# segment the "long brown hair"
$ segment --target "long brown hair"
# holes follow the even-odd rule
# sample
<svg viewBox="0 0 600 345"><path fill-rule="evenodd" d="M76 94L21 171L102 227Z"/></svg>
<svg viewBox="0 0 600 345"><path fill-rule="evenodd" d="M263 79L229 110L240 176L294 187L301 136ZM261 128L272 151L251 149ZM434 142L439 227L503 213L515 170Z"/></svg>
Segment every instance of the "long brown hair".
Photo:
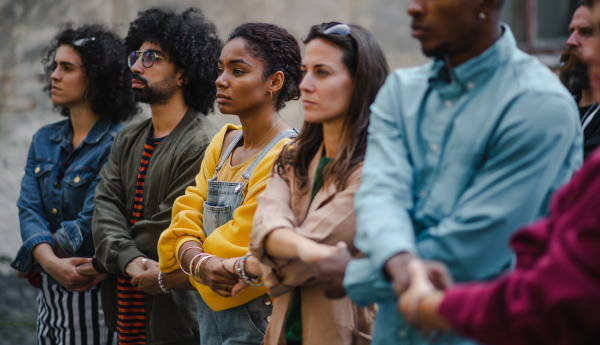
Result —
<svg viewBox="0 0 600 345"><path fill-rule="evenodd" d="M390 71L384 54L377 41L371 33L360 26L354 25L348 25L351 29L349 35L333 34L324 34L327 29L341 23L331 22L313 26L304 42L306 44L317 38L325 40L341 48L344 52L343 61L350 72L353 80L353 89L352 96L343 125L338 152L331 163L323 170L324 184L335 183L337 190L343 190L346 186L347 180L352 173L364 159L367 142L367 130L369 123L370 106L373 102L378 91L383 84ZM323 141L323 125L319 123L310 123L305 121L299 135L281 151L275 165L276 172L285 180L289 182L286 176L288 171L292 170L301 190L307 190L308 182L308 167L312 159L316 154Z"/></svg>

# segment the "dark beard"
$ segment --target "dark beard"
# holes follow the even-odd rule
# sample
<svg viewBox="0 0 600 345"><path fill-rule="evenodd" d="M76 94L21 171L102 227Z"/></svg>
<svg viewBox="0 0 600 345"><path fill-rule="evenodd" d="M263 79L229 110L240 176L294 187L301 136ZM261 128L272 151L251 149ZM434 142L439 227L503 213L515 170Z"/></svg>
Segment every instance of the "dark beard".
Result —
<svg viewBox="0 0 600 345"><path fill-rule="evenodd" d="M137 75L133 75L132 78L137 80L143 83L145 87L141 89L135 87L134 92L136 101L149 104L151 105L156 104L164 104L171 98L174 93L176 89L176 81L175 83L176 75L172 74L174 75L161 81L150 87L145 79Z"/></svg>
<svg viewBox="0 0 600 345"><path fill-rule="evenodd" d="M565 64L561 68L559 76L562 83L571 93L575 95L581 93L582 89L590 89L588 74L588 66L583 62L581 54L573 48L569 47L563 53L560 61Z"/></svg>

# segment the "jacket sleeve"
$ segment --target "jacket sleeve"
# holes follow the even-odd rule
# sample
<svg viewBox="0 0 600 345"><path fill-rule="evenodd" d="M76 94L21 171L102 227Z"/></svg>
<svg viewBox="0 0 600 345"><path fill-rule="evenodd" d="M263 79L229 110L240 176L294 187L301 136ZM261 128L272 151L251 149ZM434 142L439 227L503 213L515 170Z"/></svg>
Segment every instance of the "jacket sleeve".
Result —
<svg viewBox="0 0 600 345"><path fill-rule="evenodd" d="M599 335L600 323L600 278L600 265L598 259L600 248L600 214L597 209L600 181L597 177L600 172L600 155L596 155L595 167L586 170L585 177L581 172L555 197L551 217L523 230L513 238L512 246L521 245L523 239L545 233L552 234L547 243L547 249L538 255L536 260L526 267L518 268L512 273L490 283L457 286L447 292L440 308L440 313L451 322L454 328L464 335L485 343L505 345L546 344L590 344L590 337ZM591 168L588 163L583 169Z"/></svg>
<svg viewBox="0 0 600 345"><path fill-rule="evenodd" d="M101 176L98 174L88 188L85 198L83 207L76 219L62 222L61 226L56 233L56 242L68 257L92 257L94 254L94 249L92 235L91 231L93 214L95 205L94 201L95 191L97 186L100 182ZM100 166L101 168L108 162L108 151Z"/></svg>
<svg viewBox="0 0 600 345"><path fill-rule="evenodd" d="M290 186L276 173L270 178L265 190L258 198L258 206L255 214L253 230L251 234L252 252L264 265L270 267L272 274L264 278L271 295L276 297L308 282L313 278L315 273L310 267L299 260L288 260L274 259L266 253L264 244L269 234L280 228L288 228L294 230L300 235L319 243L334 245L340 241L346 242L350 250L356 253L353 243L355 231L355 220L353 203L354 195L360 184L360 169L356 169L349 179L346 188L338 193L328 202L311 209L301 225L298 224L290 205ZM263 267L263 272L269 271Z"/></svg>
<svg viewBox="0 0 600 345"><path fill-rule="evenodd" d="M508 247L508 241L514 230L538 216L547 212L550 197L571 175L580 165L582 158L581 130L577 122L576 109L573 101L558 97L552 98L545 94L528 93L519 97L510 105L491 140L486 158L457 202L454 211L436 225L422 232L417 242L419 255L424 259L442 261L448 266L456 281L482 280L495 276L509 266L512 255Z"/></svg>
<svg viewBox="0 0 600 345"><path fill-rule="evenodd" d="M44 209L43 200L39 184L34 172L36 167L34 146L35 136L34 137L28 153L24 176L21 183L21 189L19 198L17 204L19 211L19 218L21 235L23 243L17 254L16 259L11 263L11 267L23 272L28 270L33 266L34 260L32 254L34 247L42 243L49 243L54 249L56 244L52 233L49 228L49 224Z"/></svg>
<svg viewBox="0 0 600 345"><path fill-rule="evenodd" d="M195 172L194 184L190 183L183 194L176 198L172 206L172 211L170 214L170 224L166 230L162 232L158 244L159 266L162 272L169 273L175 271L180 268L178 257L179 248L184 242L191 241L203 242L205 238L203 230L203 205L207 195L207 181L213 174L220 150L216 148L218 141L222 142L225 132L221 132L212 139L211 143L206 150L206 153L201 162L200 168Z"/></svg>

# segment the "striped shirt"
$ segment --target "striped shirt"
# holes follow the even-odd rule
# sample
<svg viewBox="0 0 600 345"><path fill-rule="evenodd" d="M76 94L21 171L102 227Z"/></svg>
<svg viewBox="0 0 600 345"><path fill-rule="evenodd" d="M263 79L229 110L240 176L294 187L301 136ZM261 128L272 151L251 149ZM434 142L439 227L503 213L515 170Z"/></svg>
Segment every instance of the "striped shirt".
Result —
<svg viewBox="0 0 600 345"><path fill-rule="evenodd" d="M119 344L135 345L142 345L146 344L145 297L145 293L136 287L131 285L131 278L126 275L120 275L117 277L118 303L118 317L117 321L118 341ZM152 134L151 132L147 139L143 149L140 167L138 171L136 190L134 201L134 208L129 223L130 227L143 219L143 189L150 159L155 149L164 137L160 138L151 138Z"/></svg>

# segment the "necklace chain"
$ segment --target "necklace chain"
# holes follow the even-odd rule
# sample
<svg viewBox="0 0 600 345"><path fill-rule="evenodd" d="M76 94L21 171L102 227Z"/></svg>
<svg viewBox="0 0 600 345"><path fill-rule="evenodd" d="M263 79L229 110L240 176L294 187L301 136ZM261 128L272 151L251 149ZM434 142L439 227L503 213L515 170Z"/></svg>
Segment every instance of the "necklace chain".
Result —
<svg viewBox="0 0 600 345"><path fill-rule="evenodd" d="M270 133L273 128L283 119L281 117L269 130L266 135L259 144L254 147L246 149L246 148L243 149L247 150L253 150L257 148L263 143Z"/></svg>

